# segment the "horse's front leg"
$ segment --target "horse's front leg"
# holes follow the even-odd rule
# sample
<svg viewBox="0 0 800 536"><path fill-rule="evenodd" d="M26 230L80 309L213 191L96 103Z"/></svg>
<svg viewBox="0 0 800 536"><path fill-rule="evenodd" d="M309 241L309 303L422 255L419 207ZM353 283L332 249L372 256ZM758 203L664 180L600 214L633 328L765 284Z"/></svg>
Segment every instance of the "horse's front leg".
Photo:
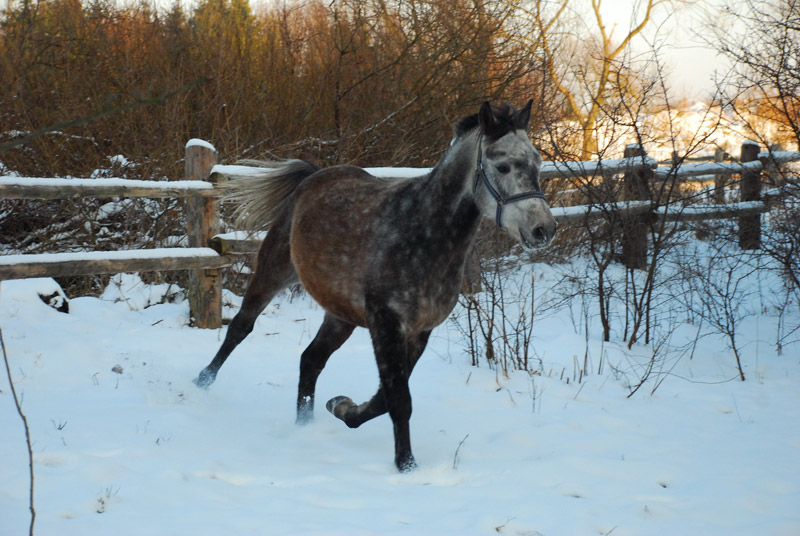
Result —
<svg viewBox="0 0 800 536"><path fill-rule="evenodd" d="M408 384L411 367L409 360L409 342L402 330L398 316L388 309L382 308L369 314L370 332L378 366L381 388L383 390L386 407L393 423L395 444L395 464L399 471L406 472L415 468L416 464L411 448L409 423L412 412L412 402Z"/></svg>
<svg viewBox="0 0 800 536"><path fill-rule="evenodd" d="M360 404L355 404L349 397L343 396L334 397L327 402L326 407L332 414L341 420L350 428L357 428L366 422L387 412L386 393L381 385L376 394L367 402ZM409 367L408 374L409 377L424 350L431 332L427 331L418 335L408 342L407 351Z"/></svg>
<svg viewBox="0 0 800 536"><path fill-rule="evenodd" d="M368 421L389 411L390 401L399 399L396 395L390 394L386 387L389 382L384 380L390 373L386 368L381 366L381 358L378 358L379 368L381 376L381 384L376 394L368 402L358 405L347 396L337 396L327 402L327 409L351 428L355 428ZM426 331L407 341L403 339L399 351L392 360L402 363L402 359L395 359L405 351L407 367L403 375L406 393L408 393L408 378L426 346L431 331ZM410 442L407 423L405 441L398 441L397 429L395 429L396 447L396 463L401 471L411 470L415 465L410 449ZM408 394L408 412L409 418L411 413L410 400L410 394ZM407 447L406 455L399 446L406 443ZM376 344L376 356L382 355ZM381 347L386 348L387 337Z"/></svg>

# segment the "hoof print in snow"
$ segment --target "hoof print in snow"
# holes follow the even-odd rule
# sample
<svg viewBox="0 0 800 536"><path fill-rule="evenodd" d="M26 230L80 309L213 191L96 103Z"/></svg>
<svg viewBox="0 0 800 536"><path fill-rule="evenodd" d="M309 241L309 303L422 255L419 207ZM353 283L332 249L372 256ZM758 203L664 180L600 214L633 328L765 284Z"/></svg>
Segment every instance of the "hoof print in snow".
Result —
<svg viewBox="0 0 800 536"><path fill-rule="evenodd" d="M69 300L60 288L50 293L38 293L41 300L46 304L56 310L63 313L69 313Z"/></svg>

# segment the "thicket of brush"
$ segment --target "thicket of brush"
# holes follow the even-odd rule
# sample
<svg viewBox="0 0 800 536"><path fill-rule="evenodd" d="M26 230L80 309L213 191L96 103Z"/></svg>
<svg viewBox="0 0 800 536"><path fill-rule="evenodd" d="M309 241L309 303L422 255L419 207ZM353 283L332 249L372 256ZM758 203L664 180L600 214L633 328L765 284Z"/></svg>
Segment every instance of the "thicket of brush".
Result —
<svg viewBox="0 0 800 536"><path fill-rule="evenodd" d="M414 0L394 3L373 0L317 1L251 4L246 0L203 0L186 9L178 2L157 9L144 0L126 4L110 0L22 0L9 3L0 20L0 170L26 176L113 176L140 179L183 179L183 146L194 136L214 143L221 162L268 156L306 158L323 165L350 163L365 166L430 166L446 151L453 123L486 100L504 99L522 102L543 92L541 65L519 42L520 29L515 26L510 3ZM107 199L84 199L76 202L3 201L0 207L1 242L7 251L20 253L171 245L185 232L179 203L174 200L131 200L116 204ZM560 118L556 99L541 99L533 120L536 126ZM79 291L102 288L106 278L99 277Z"/></svg>
<svg viewBox="0 0 800 536"><path fill-rule="evenodd" d="M255 10L246 0L203 0L187 11L177 2L165 10L141 1L125 6L111 0L13 1L0 20L0 144L47 126L73 122L108 110L115 113L44 136L1 154L6 167L26 176L85 175L108 165L108 156L121 154L138 163L137 177L182 177L181 150L187 140L195 136L212 142L224 159L255 157L269 152L279 156L307 157L323 164L352 163L363 165L424 165L433 163L445 148L454 122L465 113L473 113L484 99L531 97L539 86L535 63L507 30L510 8L500 3L476 3L460 0L387 3L380 0L265 4Z"/></svg>

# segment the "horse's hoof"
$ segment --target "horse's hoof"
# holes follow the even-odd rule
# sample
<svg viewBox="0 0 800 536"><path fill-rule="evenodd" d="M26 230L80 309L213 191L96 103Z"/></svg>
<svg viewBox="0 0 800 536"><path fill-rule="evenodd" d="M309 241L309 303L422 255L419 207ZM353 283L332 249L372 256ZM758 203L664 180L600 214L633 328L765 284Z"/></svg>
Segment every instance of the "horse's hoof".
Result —
<svg viewBox="0 0 800 536"><path fill-rule="evenodd" d="M313 421L313 408L313 398L309 396L305 396L301 402L298 406L296 420L296 425L304 425L308 424Z"/></svg>
<svg viewBox="0 0 800 536"><path fill-rule="evenodd" d="M399 472L403 473L407 473L412 471L416 469L417 465L413 455L409 454L408 457L404 457L403 459L396 459L395 462Z"/></svg>
<svg viewBox="0 0 800 536"><path fill-rule="evenodd" d="M298 414L296 418L295 424L299 426L304 426L310 424L313 420L313 412L308 414L301 414L303 415Z"/></svg>
<svg viewBox="0 0 800 536"><path fill-rule="evenodd" d="M198 388L208 389L215 380L216 376L216 372L206 369L204 369L193 382Z"/></svg>
<svg viewBox="0 0 800 536"><path fill-rule="evenodd" d="M331 399L326 403L326 407L329 412L342 421L346 422L345 417L347 410L355 406L353 402L349 397L343 396L338 396Z"/></svg>

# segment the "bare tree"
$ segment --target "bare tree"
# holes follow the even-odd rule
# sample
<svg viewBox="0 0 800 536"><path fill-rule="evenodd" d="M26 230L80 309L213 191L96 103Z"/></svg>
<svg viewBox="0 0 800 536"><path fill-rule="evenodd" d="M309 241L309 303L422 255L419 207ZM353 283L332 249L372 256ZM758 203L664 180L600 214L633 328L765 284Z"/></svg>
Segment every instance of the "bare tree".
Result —
<svg viewBox="0 0 800 536"><path fill-rule="evenodd" d="M723 238L709 244L709 252L704 255L683 254L678 262L687 276L681 280L685 291L677 296L690 313L700 318L716 332L726 338L735 359L740 380L745 381L745 376L742 364L741 347L737 337L742 321L754 313L750 303L756 293L755 288L750 279L757 276L757 271L761 268L757 254L753 256L730 247L730 243Z"/></svg>
<svg viewBox="0 0 800 536"><path fill-rule="evenodd" d="M722 13L714 13L714 23L708 24L712 36L707 42L731 62L732 70L718 82L737 118L747 125L750 135L754 135L768 146L772 142L783 142L792 141L800 147L800 0L746 0L733 6L727 5ZM771 133L764 123L765 119L779 128ZM721 19L728 24L718 24Z"/></svg>
<svg viewBox="0 0 800 536"><path fill-rule="evenodd" d="M794 144L800 149L800 0L746 0L736 7L726 7L721 15L717 13L716 20L726 20L728 25L709 25L713 36L709 41L732 65L731 71L719 81L720 90L737 120L746 126L748 136L753 136L771 149L773 143ZM798 200L800 192L796 175L784 171L779 174L781 183L788 184L780 198L774 204L769 224L764 230L763 251L776 261L786 282L788 294L797 294L800 290L800 207Z"/></svg>
<svg viewBox="0 0 800 536"><path fill-rule="evenodd" d="M629 28L619 33L616 25L609 27L602 11L602 0L591 0L588 9L591 15L587 17L580 15L581 7L573 6L578 2L567 0L549 2L545 0L506 0L515 4L523 23L536 30L526 35L520 34L520 40L542 64L547 80L563 98L565 108L569 116L580 128L580 159L587 160L598 154L597 127L609 100L621 91L636 90L636 76L630 69L632 58L632 41L656 23L655 14L661 6L671 7L692 2L677 0L645 0L634 10Z"/></svg>

